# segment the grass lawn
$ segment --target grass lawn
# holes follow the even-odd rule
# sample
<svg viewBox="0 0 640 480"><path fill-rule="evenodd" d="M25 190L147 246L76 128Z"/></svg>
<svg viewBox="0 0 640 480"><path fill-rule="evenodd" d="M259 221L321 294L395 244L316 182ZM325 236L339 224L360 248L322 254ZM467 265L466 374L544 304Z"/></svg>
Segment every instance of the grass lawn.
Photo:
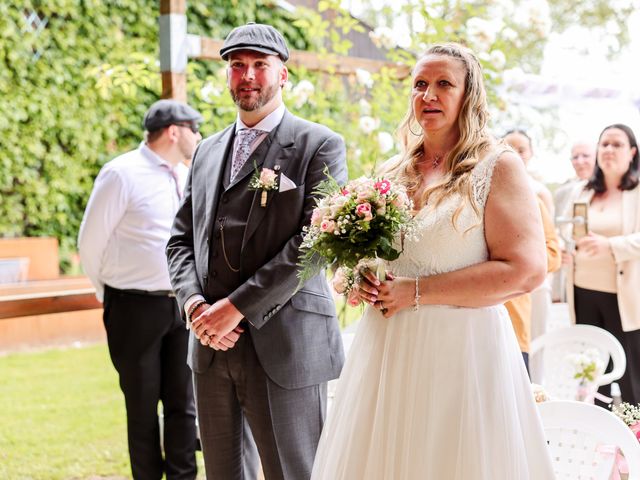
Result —
<svg viewBox="0 0 640 480"><path fill-rule="evenodd" d="M123 397L118 386L116 374L110 362L106 345L16 354L0 358L0 479L81 479L93 476L130 476Z"/></svg>
<svg viewBox="0 0 640 480"><path fill-rule="evenodd" d="M0 357L0 479L7 480L35 479L39 480L117 478L131 478L127 446L124 400L118 385L117 375L110 361L106 344L86 347L50 350L31 353L23 353ZM199 478L205 478L201 455L198 451Z"/></svg>
<svg viewBox="0 0 640 480"><path fill-rule="evenodd" d="M111 363L106 345L102 344L77 348L67 348L0 356L0 479L5 480L83 480L103 478L131 478L127 446L124 400L118 385L117 375ZM360 317L362 309L347 307L341 316L341 325L346 327ZM201 453L198 453L199 478L205 479ZM344 307L344 302L338 302L339 313Z"/></svg>

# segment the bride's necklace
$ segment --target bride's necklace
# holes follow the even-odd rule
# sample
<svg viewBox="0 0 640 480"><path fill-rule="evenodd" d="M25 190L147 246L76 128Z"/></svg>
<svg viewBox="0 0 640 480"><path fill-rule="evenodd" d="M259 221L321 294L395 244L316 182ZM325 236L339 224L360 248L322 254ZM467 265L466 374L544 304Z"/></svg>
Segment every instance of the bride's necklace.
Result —
<svg viewBox="0 0 640 480"><path fill-rule="evenodd" d="M432 166L434 169L438 167L442 160L442 155L435 155L434 159L432 161Z"/></svg>

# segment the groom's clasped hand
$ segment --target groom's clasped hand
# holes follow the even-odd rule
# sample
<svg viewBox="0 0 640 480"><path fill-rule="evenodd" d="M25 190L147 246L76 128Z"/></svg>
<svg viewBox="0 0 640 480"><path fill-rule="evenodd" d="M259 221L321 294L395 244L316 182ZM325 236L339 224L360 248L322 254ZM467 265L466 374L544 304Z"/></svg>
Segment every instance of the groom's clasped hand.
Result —
<svg viewBox="0 0 640 480"><path fill-rule="evenodd" d="M225 298L218 301L211 305L204 303L196 311L198 314L193 321L191 327L195 335L200 341L203 346L208 346L216 350L220 350L225 351L234 347L244 330L239 324L243 317L241 313L234 307L229 300Z"/></svg>

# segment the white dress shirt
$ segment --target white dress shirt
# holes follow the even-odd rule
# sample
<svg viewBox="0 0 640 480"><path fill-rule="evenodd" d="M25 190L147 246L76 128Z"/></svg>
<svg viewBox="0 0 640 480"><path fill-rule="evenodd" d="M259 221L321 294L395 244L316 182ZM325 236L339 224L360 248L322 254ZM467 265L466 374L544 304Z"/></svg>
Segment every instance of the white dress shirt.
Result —
<svg viewBox="0 0 640 480"><path fill-rule="evenodd" d="M253 127L249 127L244 124L238 115L236 120L235 131L237 134L238 130L251 128L253 129L264 130L264 133L256 137L250 147L250 156L255 150L268 135L274 129L280 124L286 110L284 104L282 104L269 114ZM187 329L190 325L190 320L188 315L190 307L196 302L204 300L203 296L199 294L195 294L190 296L185 303L184 309L187 319ZM236 135L234 141L233 153L237 152L238 148L239 137Z"/></svg>
<svg viewBox="0 0 640 480"><path fill-rule="evenodd" d="M151 150L146 144L142 143L139 148L118 157L104 165L96 179L80 228L78 246L83 269L96 289L96 297L102 302L105 284L120 289L134 289L152 291L171 289L165 250L186 178L184 174L185 166L174 167Z"/></svg>

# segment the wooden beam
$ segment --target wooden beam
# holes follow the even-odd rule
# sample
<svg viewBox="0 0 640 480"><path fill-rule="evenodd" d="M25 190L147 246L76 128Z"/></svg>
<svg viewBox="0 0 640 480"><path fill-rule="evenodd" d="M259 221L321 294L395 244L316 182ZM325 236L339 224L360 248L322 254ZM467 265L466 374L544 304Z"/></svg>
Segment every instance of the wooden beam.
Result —
<svg viewBox="0 0 640 480"><path fill-rule="evenodd" d="M182 14L186 13L186 0L160 0L160 15L169 14Z"/></svg>
<svg viewBox="0 0 640 480"><path fill-rule="evenodd" d="M384 61L330 54L320 54L313 52L294 50L290 52L290 58L287 64L293 67L303 67L309 70L346 75L351 75L355 74L357 69L363 69L373 73L377 73L383 68L396 69L396 78L401 79L410 76L410 70L408 66ZM221 60L219 52L222 45L223 41L200 36L201 49L200 54L191 58L206 60Z"/></svg>
<svg viewBox="0 0 640 480"><path fill-rule="evenodd" d="M55 291L39 293L14 295L0 296L0 319L46 314L102 308L102 304L95 298L95 290L91 288L77 290Z"/></svg>
<svg viewBox="0 0 640 480"><path fill-rule="evenodd" d="M161 98L166 99L172 99L187 103L186 74L168 71L166 72L161 72L162 84L162 91Z"/></svg>

